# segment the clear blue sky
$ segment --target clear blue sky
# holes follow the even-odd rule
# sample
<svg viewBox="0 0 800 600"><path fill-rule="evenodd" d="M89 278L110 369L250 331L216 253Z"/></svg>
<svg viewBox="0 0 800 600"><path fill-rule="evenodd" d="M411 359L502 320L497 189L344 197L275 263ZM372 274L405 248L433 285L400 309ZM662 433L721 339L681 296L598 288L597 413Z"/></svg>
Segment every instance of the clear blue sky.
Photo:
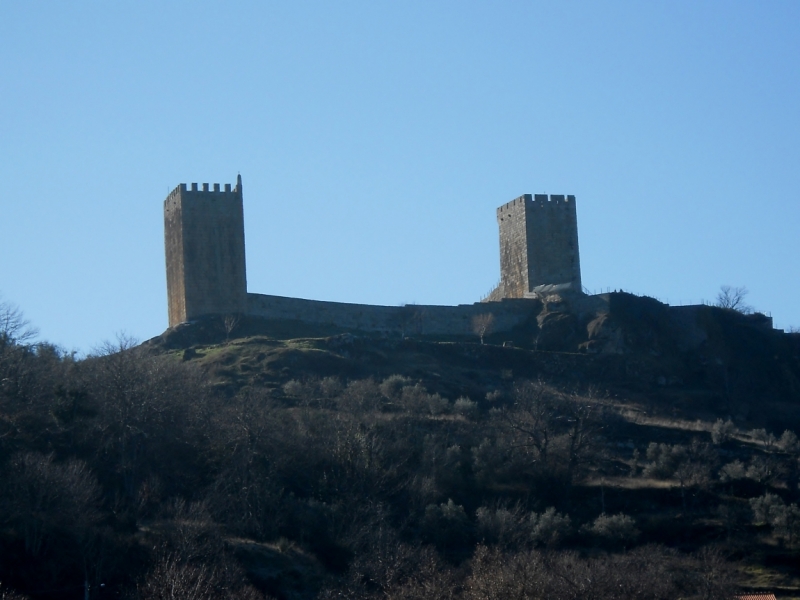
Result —
<svg viewBox="0 0 800 600"><path fill-rule="evenodd" d="M500 276L495 208L524 193L576 194L583 279L588 289L620 288L675 303L713 299L721 285L748 286L750 304L773 315L777 327L800 325L800 1L405 2L39 2L0 1L0 292L40 328L42 339L85 352L121 331L145 340L167 328L162 201L181 182L233 183L239 171L243 176L249 291L326 300L396 305L405 302L453 304L473 302L490 290Z"/></svg>

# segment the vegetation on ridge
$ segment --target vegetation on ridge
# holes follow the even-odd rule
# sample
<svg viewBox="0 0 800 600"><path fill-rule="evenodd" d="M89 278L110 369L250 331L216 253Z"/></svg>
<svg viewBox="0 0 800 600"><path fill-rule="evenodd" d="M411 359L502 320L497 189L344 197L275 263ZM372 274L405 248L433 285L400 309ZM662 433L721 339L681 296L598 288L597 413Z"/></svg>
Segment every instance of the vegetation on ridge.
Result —
<svg viewBox="0 0 800 600"><path fill-rule="evenodd" d="M620 293L605 314L573 315L564 301L543 303L539 317L509 335L485 330L470 339L405 338L313 329L296 323L212 318L172 330L139 347L124 339L83 360L18 336L26 327L0 331L0 519L0 597L73 598L89 589L89 597L163 598L169 588L173 598L621 598L729 598L736 589L770 589L800 596L794 573L800 542L800 384L800 344L795 336L765 329L757 319L709 306L696 316L706 339L699 347L683 348L655 302Z"/></svg>

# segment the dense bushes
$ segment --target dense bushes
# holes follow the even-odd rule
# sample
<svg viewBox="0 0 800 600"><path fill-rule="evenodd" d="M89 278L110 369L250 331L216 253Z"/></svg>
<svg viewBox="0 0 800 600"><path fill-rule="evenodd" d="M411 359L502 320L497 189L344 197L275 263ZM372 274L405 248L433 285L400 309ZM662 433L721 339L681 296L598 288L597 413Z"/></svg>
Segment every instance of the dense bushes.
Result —
<svg viewBox="0 0 800 600"><path fill-rule="evenodd" d="M86 586L144 599L157 598L169 586L177 597L256 597L445 598L669 598L705 590L707 598L722 598L730 584L723 557L712 553L680 554L648 543L663 541L640 515L643 505L594 499L597 477L638 476L636 462L607 439L620 419L597 394L564 390L541 381L514 381L481 397L433 391L406 375L354 378L285 376L277 385L245 387L235 393L209 385L209 376L178 356L152 354L124 340L80 361L48 345L30 346L7 337L0 348L0 470L6 485L0 488L0 580L14 589L40 597L65 597ZM721 420L711 432L716 447L700 440L647 445L642 477L669 480L679 488L682 530L692 549L692 514L705 519L724 514L732 525L702 539L722 542L744 527L768 528L790 547L798 536L796 484L797 440L790 431L778 438L766 432L750 432L755 450L719 460L720 447L743 435ZM750 503L756 521L735 519L730 487L743 478L759 486ZM673 499L668 490L658 501L669 508ZM769 486L780 481L783 498Z"/></svg>

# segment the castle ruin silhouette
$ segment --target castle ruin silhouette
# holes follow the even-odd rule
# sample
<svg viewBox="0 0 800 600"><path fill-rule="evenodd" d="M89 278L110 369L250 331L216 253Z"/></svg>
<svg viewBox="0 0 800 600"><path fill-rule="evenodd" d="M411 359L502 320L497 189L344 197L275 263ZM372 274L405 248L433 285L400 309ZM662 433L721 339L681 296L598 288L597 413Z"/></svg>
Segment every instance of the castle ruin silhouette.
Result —
<svg viewBox="0 0 800 600"><path fill-rule="evenodd" d="M215 184L211 190L205 182L199 190L197 184L180 184L164 200L165 244L169 320L170 327L211 315L240 315L334 325L348 329L385 332L407 329L410 321L423 334L469 335L475 315L493 313L495 331L506 331L525 321L533 308L529 301L553 293L582 294L575 196L525 194L498 208L497 215L500 237L501 283L481 302L456 306L379 306L311 300L247 293L242 180L238 175L236 186Z"/></svg>

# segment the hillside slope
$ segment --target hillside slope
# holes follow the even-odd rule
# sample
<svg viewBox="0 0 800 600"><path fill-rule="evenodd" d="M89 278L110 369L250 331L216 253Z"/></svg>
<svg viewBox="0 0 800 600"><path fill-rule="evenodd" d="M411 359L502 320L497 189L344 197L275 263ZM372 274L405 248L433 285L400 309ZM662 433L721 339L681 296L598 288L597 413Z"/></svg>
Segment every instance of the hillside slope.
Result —
<svg viewBox="0 0 800 600"><path fill-rule="evenodd" d="M285 321L204 319L174 328L138 347L123 343L80 361L49 347L7 342L0 350L0 470L6 484L0 491L0 581L30 598L70 598L89 585L93 597L157 598L170 586L175 597L286 598L620 598L729 598L736 589L779 591L779 598L800 597L796 568L800 554L800 440L800 346L798 336L771 330L767 318L708 307L675 310L648 298L613 293L589 300L554 297L532 303L529 321L510 333L458 339L388 332L378 335Z"/></svg>
<svg viewBox="0 0 800 600"><path fill-rule="evenodd" d="M449 397L463 393L477 399L514 379L542 379L575 389L598 388L608 392L644 395L651 411L691 418L734 418L745 425L771 428L800 426L800 336L772 329L769 320L760 314L748 315L709 306L669 307L654 300L625 293L615 293L574 301L554 295L549 302L533 302L529 321L513 331L487 335L483 347L475 337L439 338L424 335L372 334L293 322L241 318L227 343L223 321L213 318L182 325L145 344L157 352L187 351L182 356L201 365L222 384L234 391L243 386L279 387L291 378L408 376Z"/></svg>

